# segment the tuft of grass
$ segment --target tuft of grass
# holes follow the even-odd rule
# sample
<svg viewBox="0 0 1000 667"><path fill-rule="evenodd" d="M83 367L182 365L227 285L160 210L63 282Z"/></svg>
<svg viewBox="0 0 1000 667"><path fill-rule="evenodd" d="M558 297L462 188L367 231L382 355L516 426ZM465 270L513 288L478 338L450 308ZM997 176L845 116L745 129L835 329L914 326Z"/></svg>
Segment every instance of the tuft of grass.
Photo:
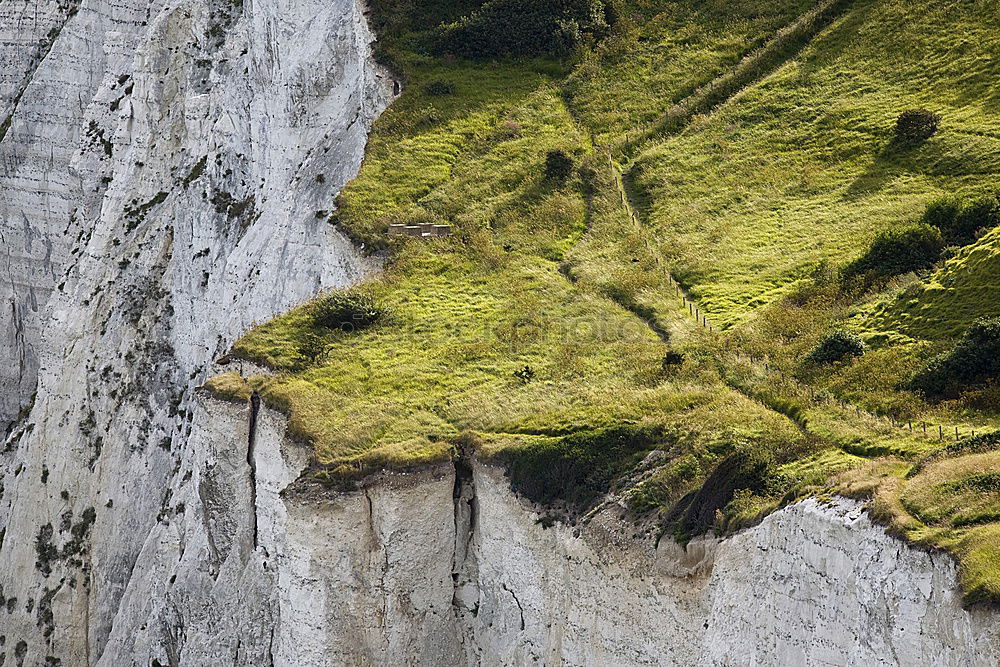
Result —
<svg viewBox="0 0 1000 667"><path fill-rule="evenodd" d="M237 372L231 371L208 379L202 388L213 397L234 402L244 403L250 400L253 390L252 385Z"/></svg>

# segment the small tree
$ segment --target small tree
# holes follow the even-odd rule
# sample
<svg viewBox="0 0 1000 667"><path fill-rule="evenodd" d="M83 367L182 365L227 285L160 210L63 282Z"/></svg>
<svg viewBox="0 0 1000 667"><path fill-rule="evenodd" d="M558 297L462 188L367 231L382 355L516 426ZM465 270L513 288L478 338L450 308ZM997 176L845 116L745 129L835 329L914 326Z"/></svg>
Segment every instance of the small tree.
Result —
<svg viewBox="0 0 1000 667"><path fill-rule="evenodd" d="M827 364L842 360L847 357L864 355L867 347L863 340L856 334L842 330L835 330L824 337L806 358L810 361L819 364Z"/></svg>
<svg viewBox="0 0 1000 667"><path fill-rule="evenodd" d="M548 152L546 157L545 170L545 174L547 178L560 182L565 181L572 173L574 167L574 163L571 157L564 151L560 149L555 149Z"/></svg>
<svg viewBox="0 0 1000 667"><path fill-rule="evenodd" d="M897 144L908 145L914 145L924 142L937 132L940 122L940 116L926 109L906 110L897 118L894 133L894 140Z"/></svg>

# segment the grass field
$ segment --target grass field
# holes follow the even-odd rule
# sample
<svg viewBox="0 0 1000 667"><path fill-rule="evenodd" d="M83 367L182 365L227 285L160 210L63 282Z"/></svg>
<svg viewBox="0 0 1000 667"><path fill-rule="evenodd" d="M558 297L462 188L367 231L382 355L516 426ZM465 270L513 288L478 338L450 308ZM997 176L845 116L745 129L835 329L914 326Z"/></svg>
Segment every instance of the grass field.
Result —
<svg viewBox="0 0 1000 667"><path fill-rule="evenodd" d="M467 13L474 2L424 3L384 0L374 5L380 56L405 74L405 92L376 123L360 174L338 198L330 224L389 258L384 276L364 288L386 313L373 327L348 333L319 326L311 303L254 329L234 346L233 354L269 365L275 375L245 379L229 374L209 381L214 393L244 401L251 390L289 414L292 432L315 446L313 475L333 481L359 477L375 469L445 460L469 445L509 466L518 489L569 506L610 487L623 494L636 513L658 512L664 527L683 539L700 530L733 531L804 495L837 492L873 499L873 511L907 539L947 549L960 559L968 599L1000 598L1000 513L995 486L999 456L992 446L970 453L922 432L925 421L967 434L1000 428L996 386L971 387L963 396L933 403L903 386L932 355L946 351L976 318L1000 311L1000 237L996 229L928 271L888 280L869 290L845 287L838 269L865 251L877 233L913 223L929 201L943 194L978 196L999 189L1000 145L995 82L1000 71L1000 4L993 2L860 0L834 3L814 35L792 29L816 5L798 0L688 3L622 2L612 35L569 58L502 59L486 64L427 54L434 27ZM924 144L904 149L890 145L893 124L901 110L924 106L942 115L941 130ZM822 367L804 359L833 327L859 332L870 347L862 356ZM758 79L683 124L663 122L678 108L697 108L713 81L739 82L760 60ZM387 238L388 224L447 222L455 235L431 241ZM574 171L566 180L545 176L546 155L557 148L573 158ZM672 274L720 332L697 326L681 304Z"/></svg>
<svg viewBox="0 0 1000 667"><path fill-rule="evenodd" d="M648 148L637 159L631 173L638 200L648 206L650 222L663 237L665 255L708 313L726 325L744 322L825 264L841 264L859 254L878 231L907 224L921 215L926 202L944 193L981 193L995 190L1000 162L1000 118L995 113L995 65L1000 47L1000 18L977 2L856 2L852 10L772 76L672 138ZM901 110L926 107L943 115L943 129L927 143L910 151L889 148L893 123Z"/></svg>

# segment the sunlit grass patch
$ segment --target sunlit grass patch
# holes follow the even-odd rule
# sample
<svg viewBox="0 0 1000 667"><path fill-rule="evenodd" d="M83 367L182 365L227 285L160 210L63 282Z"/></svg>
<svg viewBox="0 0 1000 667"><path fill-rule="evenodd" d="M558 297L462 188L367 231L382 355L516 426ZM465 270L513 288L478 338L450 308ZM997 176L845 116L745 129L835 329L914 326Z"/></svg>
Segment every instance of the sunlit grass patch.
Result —
<svg viewBox="0 0 1000 667"><path fill-rule="evenodd" d="M937 461L927 466L917 475L908 481L902 499L908 510L924 523L949 525L955 527L987 523L1000 520L1000 455L992 452Z"/></svg>

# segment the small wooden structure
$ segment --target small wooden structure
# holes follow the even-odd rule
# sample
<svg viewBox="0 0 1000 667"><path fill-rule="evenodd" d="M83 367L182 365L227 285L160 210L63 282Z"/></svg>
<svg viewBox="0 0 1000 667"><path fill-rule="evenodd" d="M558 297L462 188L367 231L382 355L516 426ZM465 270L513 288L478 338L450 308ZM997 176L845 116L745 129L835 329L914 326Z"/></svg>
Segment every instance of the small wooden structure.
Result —
<svg viewBox="0 0 1000 667"><path fill-rule="evenodd" d="M416 225L390 224L388 228L389 236L410 236L422 238L441 237L446 237L451 235L451 226L427 223Z"/></svg>

